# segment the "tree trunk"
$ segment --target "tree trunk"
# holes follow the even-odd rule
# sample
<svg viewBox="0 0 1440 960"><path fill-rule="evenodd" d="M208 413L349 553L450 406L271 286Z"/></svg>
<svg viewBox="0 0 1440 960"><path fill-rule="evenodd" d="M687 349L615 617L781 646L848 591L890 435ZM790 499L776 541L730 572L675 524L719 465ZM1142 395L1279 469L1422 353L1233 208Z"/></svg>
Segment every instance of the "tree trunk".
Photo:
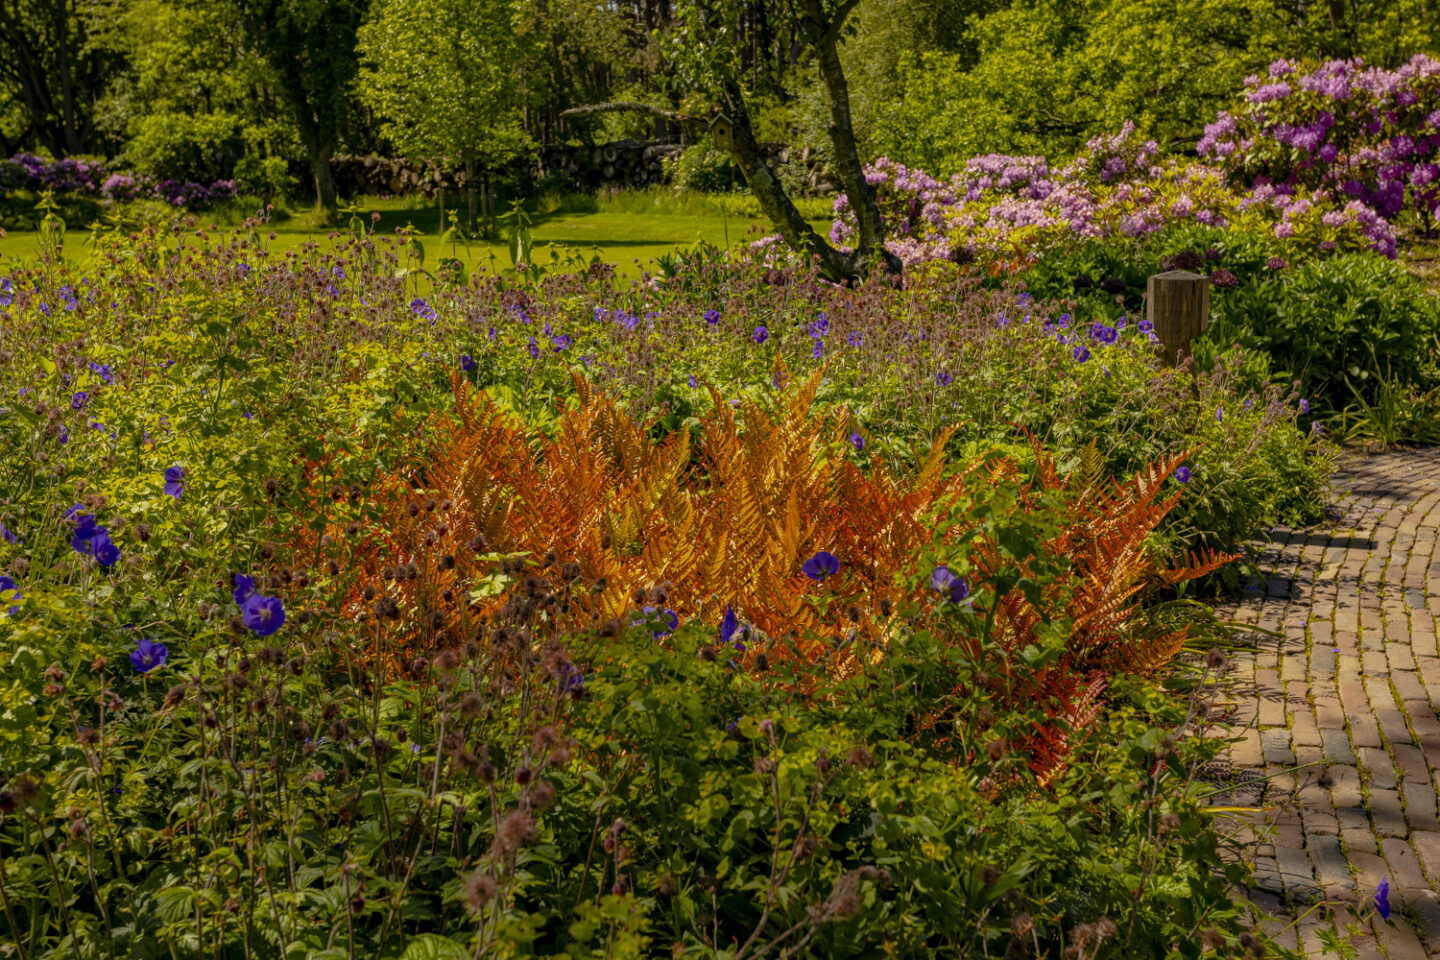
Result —
<svg viewBox="0 0 1440 960"><path fill-rule="evenodd" d="M778 180L769 169L752 129L741 89L732 80L723 88L724 106L731 123L732 144L731 150L751 190L765 213L791 248L806 255L819 257L823 271L834 280L854 278L863 270L865 264L856 251L846 254L834 248L806 222Z"/></svg>
<svg viewBox="0 0 1440 960"><path fill-rule="evenodd" d="M317 198L317 209L321 209L332 214L338 209L336 191L331 168L331 159L334 149L333 143L327 143L310 149L310 160L312 167Z"/></svg>
<svg viewBox="0 0 1440 960"><path fill-rule="evenodd" d="M831 20L826 20L819 0L804 0L805 17L803 24L818 52L820 72L826 84L830 110L829 137L834 149L835 161L858 227L858 241L855 252L863 263L879 252L889 272L898 273L902 270L899 260L884 248L884 228L874 188L866 179L855 139L848 94L848 86L838 52L840 32L846 19L858 0L848 0Z"/></svg>
<svg viewBox="0 0 1440 960"><path fill-rule="evenodd" d="M473 236L477 231L477 212L478 188L475 163L469 160L465 165L467 201L467 231Z"/></svg>

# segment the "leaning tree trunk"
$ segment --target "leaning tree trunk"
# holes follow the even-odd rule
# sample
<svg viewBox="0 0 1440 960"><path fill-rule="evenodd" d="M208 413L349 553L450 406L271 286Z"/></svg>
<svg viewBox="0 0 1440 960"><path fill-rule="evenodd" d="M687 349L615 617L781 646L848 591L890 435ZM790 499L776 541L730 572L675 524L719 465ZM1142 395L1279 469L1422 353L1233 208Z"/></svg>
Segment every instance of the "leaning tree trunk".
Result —
<svg viewBox="0 0 1440 960"><path fill-rule="evenodd" d="M858 251L847 253L836 249L817 233L800 213L780 182L766 164L760 146L753 133L742 91L736 83L730 82L724 88L725 109L731 122L731 152L760 206L787 244L795 251L819 258L822 270L834 280L855 278L866 264L857 257Z"/></svg>
<svg viewBox="0 0 1440 960"><path fill-rule="evenodd" d="M856 144L846 79L838 51L838 46L843 25L858 0L848 0L833 17L827 20L822 9L820 0L803 0L804 17L802 23L818 53L820 71L827 88L830 118L827 131L833 147L836 165L857 224L858 239L855 253L864 264L878 253L890 273L899 273L902 267L898 258L884 248L884 227L874 187L867 181Z"/></svg>

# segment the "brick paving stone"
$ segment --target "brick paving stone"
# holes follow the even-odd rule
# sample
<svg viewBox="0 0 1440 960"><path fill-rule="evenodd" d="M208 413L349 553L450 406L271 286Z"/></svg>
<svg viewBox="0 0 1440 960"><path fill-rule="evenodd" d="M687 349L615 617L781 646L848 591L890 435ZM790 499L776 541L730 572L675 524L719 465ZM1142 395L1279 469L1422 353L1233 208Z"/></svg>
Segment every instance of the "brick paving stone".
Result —
<svg viewBox="0 0 1440 960"><path fill-rule="evenodd" d="M1327 901L1352 903L1367 919L1351 944L1358 957L1412 960L1440 956L1440 830L1436 791L1440 755L1440 448L1432 447L1370 455L1348 454L1337 477L1338 510L1330 524L1305 530L1273 530L1259 549L1261 577L1216 613L1223 619L1276 631L1278 638L1254 636L1252 650L1236 651L1234 670L1224 679L1232 709L1228 736L1242 738L1228 750L1233 764L1272 776L1263 787L1263 814L1248 827L1259 888L1246 894L1267 930L1283 929L1294 917L1307 889L1322 888ZM1321 932L1333 928L1319 913L1305 916L1282 943L1315 956L1325 955ZM1367 905L1381 879L1390 880L1396 909L1388 922L1369 922ZM1341 928L1356 917L1340 907L1334 920ZM1289 773L1288 764L1324 763Z"/></svg>

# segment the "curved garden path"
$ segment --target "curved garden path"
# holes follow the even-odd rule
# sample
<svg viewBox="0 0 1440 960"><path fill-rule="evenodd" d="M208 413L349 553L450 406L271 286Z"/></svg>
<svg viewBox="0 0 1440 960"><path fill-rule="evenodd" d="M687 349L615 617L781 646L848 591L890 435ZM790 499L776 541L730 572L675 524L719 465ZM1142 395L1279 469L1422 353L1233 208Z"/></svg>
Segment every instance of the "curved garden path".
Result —
<svg viewBox="0 0 1440 960"><path fill-rule="evenodd" d="M1249 894L1256 905L1278 919L1265 923L1285 945L1325 957L1318 932L1329 925L1318 910L1305 914L1318 900L1349 901L1363 916L1381 879L1390 881L1393 912L1389 923L1377 920L1351 942L1361 958L1440 958L1440 821L1437 817L1437 780L1440 776L1440 650L1437 646L1440 587L1440 446L1349 457L1337 479L1338 511L1333 520L1305 530L1273 530L1261 565L1267 577L1249 583L1241 599L1221 606L1218 616L1275 633L1256 633L1235 655L1228 680L1231 736L1243 737L1229 752L1236 789L1227 802L1263 805L1265 813L1241 830L1256 863L1256 887ZM1340 921L1355 917L1342 907Z"/></svg>

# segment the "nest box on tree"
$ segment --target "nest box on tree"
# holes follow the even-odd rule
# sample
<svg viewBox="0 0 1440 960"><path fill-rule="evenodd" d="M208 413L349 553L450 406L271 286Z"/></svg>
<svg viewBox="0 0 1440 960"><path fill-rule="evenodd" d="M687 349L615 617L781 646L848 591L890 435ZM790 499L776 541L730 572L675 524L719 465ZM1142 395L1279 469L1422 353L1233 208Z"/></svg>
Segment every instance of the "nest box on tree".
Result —
<svg viewBox="0 0 1440 960"><path fill-rule="evenodd" d="M718 149L728 152L732 152L734 148L734 137L732 124L724 114L718 114L712 121L709 128L715 145Z"/></svg>

